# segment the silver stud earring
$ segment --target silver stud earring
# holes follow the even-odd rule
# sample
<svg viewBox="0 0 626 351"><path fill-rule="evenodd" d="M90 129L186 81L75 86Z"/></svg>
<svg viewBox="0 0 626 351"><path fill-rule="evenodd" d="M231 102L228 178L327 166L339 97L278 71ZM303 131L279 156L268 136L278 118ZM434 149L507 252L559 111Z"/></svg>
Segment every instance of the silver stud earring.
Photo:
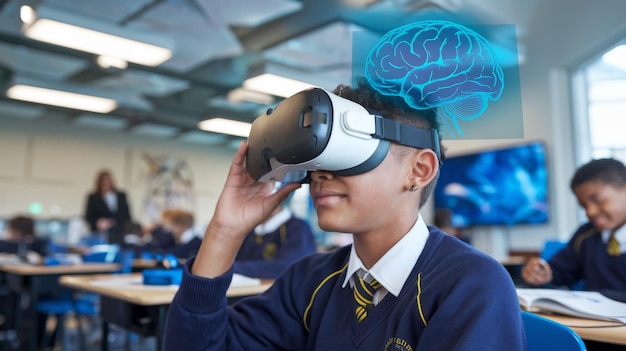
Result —
<svg viewBox="0 0 626 351"><path fill-rule="evenodd" d="M415 184L412 184L410 188L410 191L413 192L417 190L417 188Z"/></svg>

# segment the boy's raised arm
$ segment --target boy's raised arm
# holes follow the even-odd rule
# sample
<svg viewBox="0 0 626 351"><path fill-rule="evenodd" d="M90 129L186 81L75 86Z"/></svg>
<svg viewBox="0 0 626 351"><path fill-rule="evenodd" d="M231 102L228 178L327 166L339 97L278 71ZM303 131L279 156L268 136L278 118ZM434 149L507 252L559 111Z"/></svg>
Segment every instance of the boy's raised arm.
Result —
<svg viewBox="0 0 626 351"><path fill-rule="evenodd" d="M246 234L271 214L274 209L288 197L289 193L301 186L297 183L287 184L272 195L272 183L263 183L255 181L249 174L245 167L245 161L247 146L247 142L242 142L237 151L230 168L225 185L219 198L213 218L207 228L202 244L191 269L192 274L208 278L218 277L228 271L232 266L238 251Z"/></svg>

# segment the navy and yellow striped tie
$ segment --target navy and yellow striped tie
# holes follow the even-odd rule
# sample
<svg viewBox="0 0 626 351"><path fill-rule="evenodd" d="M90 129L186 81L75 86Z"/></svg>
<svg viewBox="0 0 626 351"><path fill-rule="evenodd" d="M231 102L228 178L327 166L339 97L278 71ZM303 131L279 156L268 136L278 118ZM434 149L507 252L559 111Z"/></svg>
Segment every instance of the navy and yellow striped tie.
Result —
<svg viewBox="0 0 626 351"><path fill-rule="evenodd" d="M376 280L372 280L369 284L362 278L355 275L354 285L353 292L354 298L357 304L355 311L356 317L359 322L363 321L367 316L368 311L373 307L373 297L376 290L381 286Z"/></svg>
<svg viewBox="0 0 626 351"><path fill-rule="evenodd" d="M621 254L620 245L616 238L615 237L615 233L613 232L610 237L607 246L607 251L609 255L614 256L618 256Z"/></svg>

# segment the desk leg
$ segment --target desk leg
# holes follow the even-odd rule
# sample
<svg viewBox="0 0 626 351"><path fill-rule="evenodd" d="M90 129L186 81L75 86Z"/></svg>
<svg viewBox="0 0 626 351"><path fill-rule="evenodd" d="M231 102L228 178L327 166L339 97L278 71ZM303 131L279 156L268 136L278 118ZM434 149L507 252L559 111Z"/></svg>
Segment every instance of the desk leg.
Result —
<svg viewBox="0 0 626 351"><path fill-rule="evenodd" d="M36 306L38 302L38 290L36 278L32 276L30 287L30 296L28 308L28 312L31 325L28 332L28 350L33 351L37 350L37 344L39 324L38 315ZM45 336L45 329L43 334Z"/></svg>
<svg viewBox="0 0 626 351"><path fill-rule="evenodd" d="M27 303L28 299L27 293L23 292L19 292L21 293L17 293L18 299L17 303L14 307L15 325L15 331L16 329L19 344L22 349L24 345L27 341L27 338L25 336L25 321L23 307L27 307L24 305Z"/></svg>
<svg viewBox="0 0 626 351"><path fill-rule="evenodd" d="M108 344L109 328L109 324L106 320L102 320L102 334L101 347L101 351L108 351Z"/></svg>
<svg viewBox="0 0 626 351"><path fill-rule="evenodd" d="M166 320L167 312L169 305L159 305L158 308L158 318L156 335L157 351L161 351L163 348L163 342Z"/></svg>

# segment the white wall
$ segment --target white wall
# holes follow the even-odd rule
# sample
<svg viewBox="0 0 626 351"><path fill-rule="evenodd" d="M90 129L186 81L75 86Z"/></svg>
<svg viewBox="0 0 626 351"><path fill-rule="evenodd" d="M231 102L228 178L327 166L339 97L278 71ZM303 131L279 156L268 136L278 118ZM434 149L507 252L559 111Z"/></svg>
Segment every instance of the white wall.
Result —
<svg viewBox="0 0 626 351"><path fill-rule="evenodd" d="M24 121L0 117L0 218L6 218L17 214L28 213L28 205L35 202L42 204L42 212L35 217L45 219L54 217L64 219L83 215L87 193L93 190L96 173L103 168L110 169L119 188L127 193L133 219L147 224L143 217L143 201L147 192L147 163L140 157L144 151L154 155L167 155L186 160L191 167L195 200L196 228L201 231L211 218L217 199L225 180L227 170L234 151L207 146L188 144L173 141L133 136L127 133L99 132L72 127L65 123L56 123L44 117L35 121Z"/></svg>

